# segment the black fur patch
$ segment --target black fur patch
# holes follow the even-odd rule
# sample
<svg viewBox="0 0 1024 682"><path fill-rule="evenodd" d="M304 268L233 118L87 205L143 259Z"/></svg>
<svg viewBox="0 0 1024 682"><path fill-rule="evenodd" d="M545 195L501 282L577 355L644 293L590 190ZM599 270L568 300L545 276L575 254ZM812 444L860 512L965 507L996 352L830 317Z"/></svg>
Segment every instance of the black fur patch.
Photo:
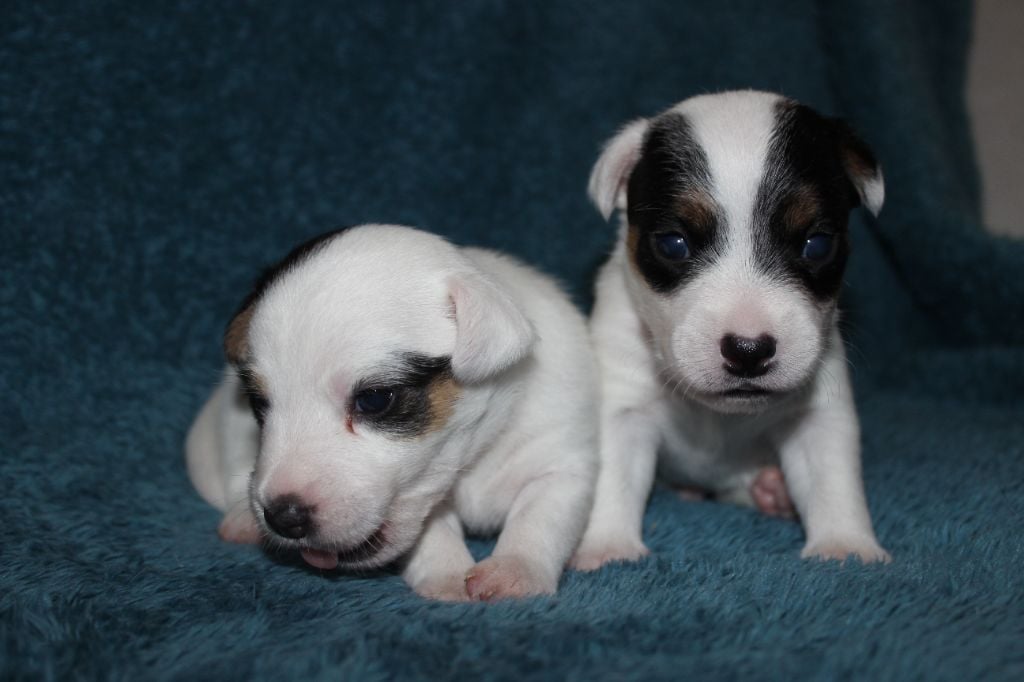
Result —
<svg viewBox="0 0 1024 682"><path fill-rule="evenodd" d="M859 196L848 175L844 157L850 145L858 145L857 157L874 168L875 160L867 148L842 121L823 117L807 107L790 101L782 101L776 107L776 129L769 149L765 173L756 198L753 224L755 259L766 273L801 282L816 299L821 301L834 298L838 295L850 249L848 235L848 218L850 210L859 204ZM800 256L809 235L819 232L835 235L836 246L831 261L818 265L809 263Z"/></svg>
<svg viewBox="0 0 1024 682"><path fill-rule="evenodd" d="M696 275L702 267L714 259L720 246L719 228L721 210L710 199L710 179L706 156L694 139L686 118L682 114L670 113L653 120L645 139L640 159L631 174L627 190L630 257L650 288L660 293L668 294ZM685 236L690 250L690 258L681 262L669 260L661 256L655 247L657 235L679 231Z"/></svg>
<svg viewBox="0 0 1024 682"><path fill-rule="evenodd" d="M429 430L433 417L429 391L436 382L452 380L450 356L433 357L410 353L400 357L394 366L383 370L358 382L350 399L350 412L356 420L376 430L400 437L415 437ZM355 398L360 392L371 389L385 389L393 391L395 396L391 406L383 413L372 415L361 415L355 409Z"/></svg>
<svg viewBox="0 0 1024 682"><path fill-rule="evenodd" d="M255 377L246 365L237 369L238 374L242 384L243 390L253 414L260 428L263 428L267 414L270 408L270 404L269 399L263 390Z"/></svg>

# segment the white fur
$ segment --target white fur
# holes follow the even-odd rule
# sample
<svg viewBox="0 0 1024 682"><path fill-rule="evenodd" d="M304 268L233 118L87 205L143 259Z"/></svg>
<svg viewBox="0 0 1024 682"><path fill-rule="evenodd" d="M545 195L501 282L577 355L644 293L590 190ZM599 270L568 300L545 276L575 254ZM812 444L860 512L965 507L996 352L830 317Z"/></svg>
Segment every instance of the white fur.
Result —
<svg viewBox="0 0 1024 682"><path fill-rule="evenodd" d="M880 168L876 175L871 177L860 183L855 183L859 195L864 206L877 218L883 205L885 196L883 174Z"/></svg>
<svg viewBox="0 0 1024 682"><path fill-rule="evenodd" d="M602 161L595 165L590 177L588 190L602 216L608 220L616 208L625 209L626 188L625 184L631 169L636 163L639 157L640 147L647 128L647 120L641 119L627 125L614 137L608 142L601 156Z"/></svg>
<svg viewBox="0 0 1024 682"><path fill-rule="evenodd" d="M865 561L888 560L874 535L861 481L858 425L842 341L837 330L834 308L811 300L800 288L780 282L755 267L750 228L774 123L772 110L778 95L747 91L691 98L673 108L687 116L694 137L707 156L714 199L724 209L727 237L724 252L708 269L668 297L653 292L627 257L625 215L615 251L598 276L591 330L601 374L601 468L591 520L573 564L588 570L613 560L632 560L648 553L640 535L643 512L656 472L672 484L705 488L730 501L751 506L750 484L762 468L780 464L806 532L805 557L841 558L852 554ZM719 341L727 333L754 338L766 332L777 339L776 368L759 383L785 397L761 401L720 395L743 382L722 369ZM592 171L591 198L603 214L610 204L625 208L619 195L640 155L646 123L638 120L610 143ZM867 184L865 204L877 213L883 193L880 174Z"/></svg>
<svg viewBox="0 0 1024 682"><path fill-rule="evenodd" d="M206 500L229 512L224 524L236 528L229 510L242 509L251 528L267 535L261 512L274 497L291 493L316 506L317 535L297 541L274 538L279 544L314 550L345 549L385 527L384 547L369 561L348 566L354 569L402 558L405 580L422 595L439 599L500 598L552 592L585 527L596 474L596 373L584 320L552 280L517 262L485 250L455 247L437 236L398 226L363 226L333 239L323 250L280 277L256 305L249 331L253 371L267 384L271 405L258 449L255 419L238 396L239 382L232 369L198 417L186 444L190 476ZM406 353L451 357L458 393L450 416L440 429L408 439L345 423L352 389L358 380ZM474 533L501 533L492 556L475 566L462 539L463 527ZM251 486L238 485L252 475Z"/></svg>

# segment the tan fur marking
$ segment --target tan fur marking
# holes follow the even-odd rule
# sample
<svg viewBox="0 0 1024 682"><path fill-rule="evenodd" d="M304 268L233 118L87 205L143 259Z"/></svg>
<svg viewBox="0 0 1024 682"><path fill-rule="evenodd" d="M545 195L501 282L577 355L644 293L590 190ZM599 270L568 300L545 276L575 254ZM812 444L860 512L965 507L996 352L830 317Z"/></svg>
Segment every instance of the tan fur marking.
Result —
<svg viewBox="0 0 1024 682"><path fill-rule="evenodd" d="M268 392L267 385L262 375L255 373L251 373L252 381L254 386L260 395L267 396Z"/></svg>
<svg viewBox="0 0 1024 682"><path fill-rule="evenodd" d="M704 191L699 191L688 192L681 196L677 204L677 211L679 216L696 231L704 231L714 228L715 213L713 200Z"/></svg>
<svg viewBox="0 0 1024 682"><path fill-rule="evenodd" d="M454 411L454 406L460 394L460 389L454 378L450 373L446 373L433 380L427 390L428 395L429 411L430 418L424 433L428 433L441 429L451 417Z"/></svg>
<svg viewBox="0 0 1024 682"><path fill-rule="evenodd" d="M681 196L676 204L677 216L694 232L700 232L713 229L715 218L715 204L709 195L701 190L694 190ZM626 243L628 260L636 272L640 273L640 268L636 260L636 255L638 243L640 237L638 228L631 224L628 229L626 237Z"/></svg>
<svg viewBox="0 0 1024 682"><path fill-rule="evenodd" d="M632 223L628 228L626 238L626 248L632 262L634 260L639 238L639 231Z"/></svg>
<svg viewBox="0 0 1024 682"><path fill-rule="evenodd" d="M248 333L254 306L250 305L236 315L229 324L226 330L224 338L224 350L226 358L233 364L240 365L245 361L249 351Z"/></svg>
<svg viewBox="0 0 1024 682"><path fill-rule="evenodd" d="M865 158L849 145L842 145L840 152L843 167L849 177L856 183L866 181L875 175L876 171L875 167Z"/></svg>
<svg viewBox="0 0 1024 682"><path fill-rule="evenodd" d="M817 196L810 188L802 187L788 199L784 217L785 226L787 230L796 233L800 233L808 229L819 214L820 204Z"/></svg>

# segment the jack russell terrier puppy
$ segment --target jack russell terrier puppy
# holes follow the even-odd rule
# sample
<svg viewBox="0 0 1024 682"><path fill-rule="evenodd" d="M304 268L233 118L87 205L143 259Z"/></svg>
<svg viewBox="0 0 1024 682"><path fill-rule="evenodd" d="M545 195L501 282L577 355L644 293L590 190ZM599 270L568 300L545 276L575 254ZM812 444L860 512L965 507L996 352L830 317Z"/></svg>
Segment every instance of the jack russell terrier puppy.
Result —
<svg viewBox="0 0 1024 682"><path fill-rule="evenodd" d="M709 491L722 500L757 507L765 513L802 519L806 537L802 557L889 561L875 537L862 485L858 424L843 345L837 325L836 306L849 249L848 213L860 203L877 216L884 198L882 173L871 151L843 122L822 116L790 99L764 92L742 91L693 97L653 118L633 121L608 143L590 175L589 194L606 220L619 208L624 218L614 252L598 277L591 329L601 374L601 467L592 516L573 565L589 571L613 560L635 560L649 552L641 539L642 517L656 472L672 486Z"/></svg>
<svg viewBox="0 0 1024 682"><path fill-rule="evenodd" d="M553 281L518 262L489 251L455 247L438 236L400 226L371 225L328 234L298 248L262 278L227 328L224 341L229 368L194 423L185 446L190 477L203 498L226 512L219 531L224 539L294 548L315 568L367 569L399 561L405 581L422 596L443 600L489 600L555 593L560 576L585 529L597 473L597 375L585 320ZM476 564L464 542L463 527L475 533L501 532L492 556Z"/></svg>

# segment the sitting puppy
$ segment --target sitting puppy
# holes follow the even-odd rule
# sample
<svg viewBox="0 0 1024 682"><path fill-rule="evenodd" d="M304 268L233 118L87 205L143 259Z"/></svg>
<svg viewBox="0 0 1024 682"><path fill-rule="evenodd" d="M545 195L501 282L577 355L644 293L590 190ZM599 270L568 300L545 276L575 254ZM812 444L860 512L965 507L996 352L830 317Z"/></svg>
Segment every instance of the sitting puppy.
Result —
<svg viewBox="0 0 1024 682"><path fill-rule="evenodd" d="M309 564L324 569L366 569L401 560L404 580L420 595L439 600L486 600L552 593L586 526L597 470L597 381L585 321L554 282L520 263L485 250L456 248L442 238L409 228L376 224L325 235L295 250L260 280L226 330L225 349L230 365L223 380L197 418L186 443L189 476L204 499L227 512L219 530L227 541L256 542L264 535L276 545L298 549ZM463 526L478 534L502 531L491 557L476 564L464 544Z"/></svg>
<svg viewBox="0 0 1024 682"><path fill-rule="evenodd" d="M717 497L786 517L798 512L807 534L802 556L843 559L851 554L866 562L889 560L873 532L861 481L858 423L835 309L848 253L847 213L859 203L876 215L883 204L883 176L870 150L842 123L775 94L745 91L693 97L657 116L628 124L608 145L592 170L590 196L607 220L616 208L625 210L616 250L599 275L591 329L602 377L601 467L592 517L573 565L589 570L613 560L634 560L648 552L641 539L642 516L656 471L672 485L709 491Z"/></svg>

